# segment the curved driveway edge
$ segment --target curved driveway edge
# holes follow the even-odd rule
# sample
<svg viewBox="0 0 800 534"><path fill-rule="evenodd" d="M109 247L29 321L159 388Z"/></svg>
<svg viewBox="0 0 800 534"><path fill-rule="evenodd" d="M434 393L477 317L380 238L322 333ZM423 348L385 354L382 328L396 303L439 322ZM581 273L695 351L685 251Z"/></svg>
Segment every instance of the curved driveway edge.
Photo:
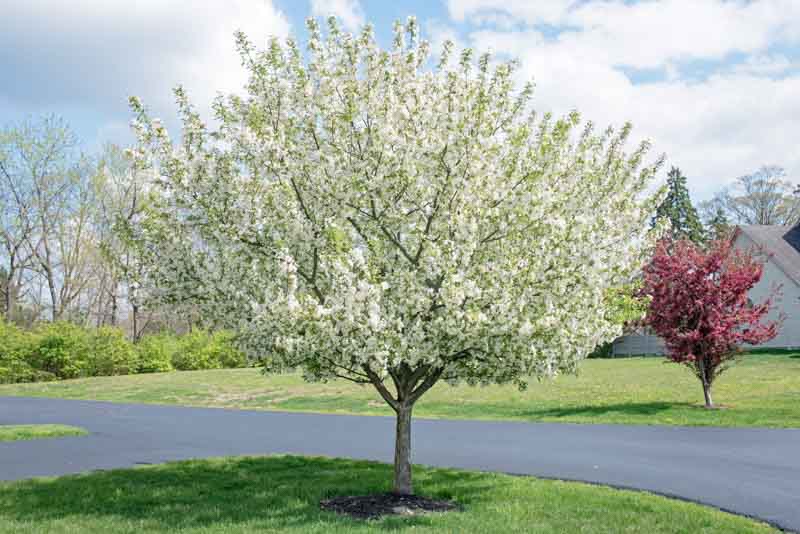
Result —
<svg viewBox="0 0 800 534"><path fill-rule="evenodd" d="M766 521L784 529L800 531L800 429L772 429L565 424L416 419L413 428L413 462L421 464L575 480L650 491L694 501ZM91 436L0 443L0 481L39 477L215 456L289 453L393 461L394 422L392 418L198 408L38 398L0 397L0 424L59 423L85 427Z"/></svg>

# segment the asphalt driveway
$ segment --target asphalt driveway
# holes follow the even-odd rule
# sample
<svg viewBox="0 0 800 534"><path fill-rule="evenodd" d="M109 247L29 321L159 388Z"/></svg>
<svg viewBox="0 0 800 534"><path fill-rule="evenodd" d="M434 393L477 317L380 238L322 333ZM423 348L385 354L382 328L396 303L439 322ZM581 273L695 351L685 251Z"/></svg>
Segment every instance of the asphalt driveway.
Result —
<svg viewBox="0 0 800 534"><path fill-rule="evenodd" d="M800 429L731 429L727 428L526 423L416 419L413 426L414 463L579 480L652 491L696 501L765 520L786 529L800 531ZM0 480L12 480L45 475L56 475L212 456L284 453L335 456L391 462L393 456L394 422L391 418L228 410L35 398L0 397L0 424L57 423L76 425L89 429L91 436L0 443Z"/></svg>

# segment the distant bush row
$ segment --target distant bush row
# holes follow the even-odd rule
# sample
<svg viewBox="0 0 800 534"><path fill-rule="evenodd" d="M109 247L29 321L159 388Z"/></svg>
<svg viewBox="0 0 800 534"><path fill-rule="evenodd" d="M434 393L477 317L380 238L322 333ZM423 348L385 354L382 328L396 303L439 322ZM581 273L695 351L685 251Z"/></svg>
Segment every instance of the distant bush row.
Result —
<svg viewBox="0 0 800 534"><path fill-rule="evenodd" d="M136 344L131 343L120 329L109 327L88 329L65 322L41 324L32 330L24 330L0 319L0 383L32 382L96 376L106 376L169 371L243 367L247 363L244 354L235 348L231 333L199 330L180 336L169 334L146 335Z"/></svg>

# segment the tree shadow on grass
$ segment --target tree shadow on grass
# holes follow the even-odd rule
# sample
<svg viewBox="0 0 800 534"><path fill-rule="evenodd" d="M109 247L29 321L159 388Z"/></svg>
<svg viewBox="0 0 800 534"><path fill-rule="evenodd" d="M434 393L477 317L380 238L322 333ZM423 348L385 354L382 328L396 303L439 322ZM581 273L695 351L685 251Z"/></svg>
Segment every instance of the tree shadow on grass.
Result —
<svg viewBox="0 0 800 534"><path fill-rule="evenodd" d="M638 403L632 402L628 403L597 405L573 406L542 409L527 411L526 415L537 419L548 418L565 418L579 416L591 417L612 415L629 416L653 416L665 411L680 408L692 407L691 403L661 402L648 402Z"/></svg>
<svg viewBox="0 0 800 534"><path fill-rule="evenodd" d="M318 504L321 499L346 495L358 495L387 492L391 478L391 466L379 463L314 457L273 456L229 458L178 462L137 469L104 471L83 475L21 481L0 488L0 522L11 520L41 524L48 521L85 521L87 525L99 521L104 527L136 524L136 531L169 532L185 528L219 528L222 533L238 525L244 530L288 530L325 532L336 527L356 526L352 520L321 511ZM417 490L428 497L456 501L466 506L478 499L480 494L491 489L491 483L480 473L455 473L434 469L416 469L415 474ZM400 526L431 525L435 516L419 516L406 518L390 518L369 524L372 528L394 529Z"/></svg>

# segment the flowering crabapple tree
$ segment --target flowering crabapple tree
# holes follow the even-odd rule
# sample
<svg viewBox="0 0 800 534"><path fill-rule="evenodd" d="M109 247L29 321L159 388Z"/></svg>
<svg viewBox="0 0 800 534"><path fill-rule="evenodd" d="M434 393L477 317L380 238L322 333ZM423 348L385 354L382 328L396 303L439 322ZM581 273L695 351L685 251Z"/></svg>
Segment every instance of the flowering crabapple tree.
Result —
<svg viewBox="0 0 800 534"><path fill-rule="evenodd" d="M514 383L524 388L527 379L570 372L598 343L618 336L621 327L606 315L606 291L630 278L656 243L647 223L659 201L651 183L658 164L644 165L647 143L625 153L630 127L597 133L574 112L562 119L536 115L528 108L533 87L514 84L515 63L493 64L488 54L475 59L468 49L455 57L450 42L434 60L413 19L395 25L393 46L381 50L369 26L356 36L342 32L333 18L325 32L311 19L306 53L292 39L258 51L241 33L236 37L242 60L250 74L244 95L218 96L213 107L218 127L205 126L180 87L175 91L183 124L182 141L173 144L161 122L150 118L139 100L131 98L140 143L132 152L139 165L152 170L151 201L147 214L136 222L138 239L151 264L147 282L161 298L190 303L206 317L238 332L240 344L252 356L266 355L266 372L301 368L310 382L339 378L373 386L396 414L394 492L411 495L411 418L414 405L436 382Z"/></svg>
<svg viewBox="0 0 800 534"><path fill-rule="evenodd" d="M651 263L645 268L642 292L651 298L645 321L665 342L668 358L674 362L684 364L695 374L702 384L706 408L713 408L712 387L714 380L736 360L742 344L756 345L772 339L777 333L779 321L764 321L771 308L771 297L755 305L748 300L748 293L761 279L764 265L749 251L734 248L732 239L713 242L707 250L689 241L684 240L673 242L666 240L659 243Z"/></svg>

